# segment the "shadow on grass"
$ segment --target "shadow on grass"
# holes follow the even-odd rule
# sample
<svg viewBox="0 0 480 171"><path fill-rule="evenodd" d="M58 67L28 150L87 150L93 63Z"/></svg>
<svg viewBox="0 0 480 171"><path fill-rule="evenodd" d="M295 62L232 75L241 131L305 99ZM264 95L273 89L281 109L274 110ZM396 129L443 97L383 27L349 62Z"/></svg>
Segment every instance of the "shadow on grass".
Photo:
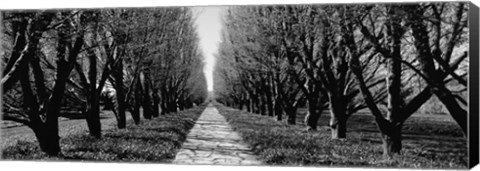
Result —
<svg viewBox="0 0 480 171"><path fill-rule="evenodd" d="M402 154L394 156L393 160L385 160L382 155L381 140L375 123L369 114L355 114L348 120L347 135L347 140L332 140L329 129L322 129L312 132L305 131L304 124L288 125L284 121L280 122L276 121L271 117L254 114L217 105L219 111L248 144L253 147L254 152L268 165L325 166L372 167L430 168L466 168L468 163L466 139L460 136L462 131L452 122L440 117L431 118L422 116L413 116L405 123ZM330 115L324 113L319 120L319 127L328 126ZM297 118L303 118L302 110L299 110Z"/></svg>
<svg viewBox="0 0 480 171"><path fill-rule="evenodd" d="M185 140L188 133L206 106L201 106L172 114L162 115L151 120L143 120L139 126L132 123L127 124L127 128L121 130L115 129L103 130L103 137L99 139L89 136L87 132L72 134L61 138L61 143L62 155L55 157L49 157L40 152L37 142L33 139L32 141L18 140L9 144L2 149L2 159L11 160L71 160L94 161L107 161L146 162L155 162L168 163L174 158L177 151Z"/></svg>

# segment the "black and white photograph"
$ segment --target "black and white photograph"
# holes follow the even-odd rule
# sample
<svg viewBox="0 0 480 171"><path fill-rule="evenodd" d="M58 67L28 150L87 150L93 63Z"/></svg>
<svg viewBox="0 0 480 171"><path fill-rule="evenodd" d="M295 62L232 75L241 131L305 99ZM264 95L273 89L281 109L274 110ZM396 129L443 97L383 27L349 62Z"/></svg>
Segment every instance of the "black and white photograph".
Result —
<svg viewBox="0 0 480 171"><path fill-rule="evenodd" d="M8 162L65 163L81 164L94 163L111 163L149 165L226 166L259 170L266 167L272 170L276 167L307 168L419 169L466 170L478 165L479 151L479 87L479 15L477 5L469 1L345 2L340 3L321 1L311 3L227 4L69 7L45 6L31 8L0 8L0 49L1 93L0 166Z"/></svg>

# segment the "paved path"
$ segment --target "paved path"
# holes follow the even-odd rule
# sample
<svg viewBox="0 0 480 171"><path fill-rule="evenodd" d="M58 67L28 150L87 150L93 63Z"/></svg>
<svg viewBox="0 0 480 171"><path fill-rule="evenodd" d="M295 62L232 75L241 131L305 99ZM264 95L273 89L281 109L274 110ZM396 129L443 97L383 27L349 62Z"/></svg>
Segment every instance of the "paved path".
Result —
<svg viewBox="0 0 480 171"><path fill-rule="evenodd" d="M218 110L210 104L204 111L188 135L186 140L177 154L173 163L178 164L206 164L229 165L260 165L261 163L251 151L251 149L245 144L240 136L235 132L231 128L223 116L219 114Z"/></svg>

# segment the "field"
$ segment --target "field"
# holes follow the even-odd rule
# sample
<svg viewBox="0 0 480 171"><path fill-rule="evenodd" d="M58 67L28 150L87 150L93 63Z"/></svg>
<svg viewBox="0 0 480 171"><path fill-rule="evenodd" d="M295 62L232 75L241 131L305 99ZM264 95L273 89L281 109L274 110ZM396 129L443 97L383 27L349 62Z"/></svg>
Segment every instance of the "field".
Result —
<svg viewBox="0 0 480 171"><path fill-rule="evenodd" d="M329 114L325 112L319 120L319 130L314 132L307 132L302 122L305 114L305 108L298 111L297 125L289 125L284 121L279 122L273 118L225 107L217 104L220 113L224 115L232 126L254 150L255 153L269 165L323 166L356 167L391 167L414 168L454 168L463 169L467 167L468 160L467 141L463 136L461 130L448 115L426 115L416 114L407 120L403 128L403 147L401 155L396 155L390 160L386 160L382 157L381 140L372 116L367 113L360 113L352 115L347 123L347 140L331 140L328 126Z"/></svg>
<svg viewBox="0 0 480 171"><path fill-rule="evenodd" d="M86 122L82 120L76 122L83 121L83 124L72 124L61 126L60 139L62 154L57 157L49 157L42 153L39 148L33 133L30 131L20 130L21 134L11 133L7 133L2 136L1 146L2 150L1 158L4 160L36 160L89 161L112 161L117 162L121 161L136 162L152 162L169 163L173 158L185 139L187 134L198 118L205 107L205 105L179 112L160 116L151 120L142 120L141 124L135 125L131 119L127 124L127 128L120 130L115 127L115 119L102 120L103 136L100 140L89 136L86 127Z"/></svg>

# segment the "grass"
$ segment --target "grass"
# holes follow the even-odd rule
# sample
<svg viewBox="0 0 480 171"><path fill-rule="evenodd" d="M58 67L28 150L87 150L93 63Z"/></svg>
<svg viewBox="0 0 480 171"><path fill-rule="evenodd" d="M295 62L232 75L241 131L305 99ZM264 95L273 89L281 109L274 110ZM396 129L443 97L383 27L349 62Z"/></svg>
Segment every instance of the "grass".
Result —
<svg viewBox="0 0 480 171"><path fill-rule="evenodd" d="M437 116L431 117L416 115L406 121L403 131L403 145L402 154L396 155L391 160L386 160L382 157L381 140L372 117L368 114L354 114L348 121L347 140L331 140L330 132L326 126L329 121L329 115L323 114L319 121L320 127L319 131L307 132L302 124L290 125L283 121L279 122L268 116L263 116L217 105L218 110L253 149L256 154L267 164L274 165L319 166L364 167L390 167L413 168L450 168L463 169L467 168L468 158L467 142L457 125L446 116L442 117ZM302 116L304 111L300 110L298 115Z"/></svg>
<svg viewBox="0 0 480 171"><path fill-rule="evenodd" d="M127 129L120 130L112 127L103 131L103 137L99 140L88 135L87 131L79 131L74 127L69 128L68 132L62 136L60 141L62 153L59 157L49 157L42 153L39 148L35 138L32 136L2 140L2 159L11 160L65 160L98 161L108 161L117 162L121 161L132 162L152 162L169 163L173 160L178 149L180 148L188 133L206 106L202 105L197 107L176 113L164 115L158 117L151 120L142 120L141 125L136 125L131 122L127 123Z"/></svg>

